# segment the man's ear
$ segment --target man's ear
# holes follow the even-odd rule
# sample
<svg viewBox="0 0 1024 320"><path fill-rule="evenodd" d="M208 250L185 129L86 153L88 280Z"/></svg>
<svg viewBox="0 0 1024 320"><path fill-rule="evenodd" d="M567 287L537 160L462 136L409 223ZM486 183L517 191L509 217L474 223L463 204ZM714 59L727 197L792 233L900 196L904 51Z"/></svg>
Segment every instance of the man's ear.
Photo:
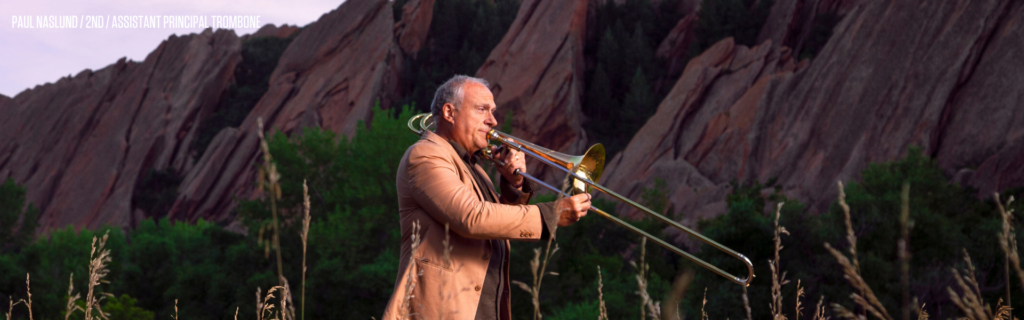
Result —
<svg viewBox="0 0 1024 320"><path fill-rule="evenodd" d="M442 107L442 116L443 116L445 120L449 121L450 123L454 123L454 114L455 108L453 104L449 103L445 103Z"/></svg>

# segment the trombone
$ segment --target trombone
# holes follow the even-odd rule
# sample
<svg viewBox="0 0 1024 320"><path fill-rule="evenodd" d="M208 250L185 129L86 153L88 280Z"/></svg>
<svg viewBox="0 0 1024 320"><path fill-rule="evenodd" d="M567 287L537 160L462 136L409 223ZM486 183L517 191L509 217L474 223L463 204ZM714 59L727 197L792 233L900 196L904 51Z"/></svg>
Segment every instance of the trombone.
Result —
<svg viewBox="0 0 1024 320"><path fill-rule="evenodd" d="M522 140L508 134L491 129L487 134L488 139L498 141L503 145L531 156L546 164L564 171L568 176L568 184L561 189L554 187L531 175L518 170L514 173L564 196L588 192L596 189L637 209L675 228L695 237L703 242L740 260L747 266L749 274L747 278L739 278L680 249L595 207L591 206L590 210L615 223L645 237L667 249L740 285L747 286L754 276L753 265L747 257L643 206L594 182L602 176L605 159L604 146L598 143L590 147L584 155L574 156L553 151ZM419 135L425 130L431 130L433 114L423 113L413 116L407 123L410 130ZM484 149L483 156L499 165L505 165L492 157L490 149Z"/></svg>

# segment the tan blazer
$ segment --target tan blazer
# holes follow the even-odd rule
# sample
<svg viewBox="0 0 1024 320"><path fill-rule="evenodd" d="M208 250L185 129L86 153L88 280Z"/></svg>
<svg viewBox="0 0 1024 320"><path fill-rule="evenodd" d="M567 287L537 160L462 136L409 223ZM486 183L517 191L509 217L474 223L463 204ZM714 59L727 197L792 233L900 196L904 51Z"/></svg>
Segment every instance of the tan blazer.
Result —
<svg viewBox="0 0 1024 320"><path fill-rule="evenodd" d="M403 157L397 171L397 181L401 234L400 263L394 291L382 319L467 319L472 320L475 316L491 254L489 239L507 239L528 240L539 240L542 233L542 218L537 205L526 205L530 195L520 197L520 204L498 204L485 201L482 192L491 192L495 199L507 200L496 195L491 187L477 185L469 170L483 171L479 165L469 168L445 139L427 130L420 140L410 147ZM421 242L415 253L411 250L414 221L419 221ZM449 224L450 260L444 259L445 224ZM508 305L510 292L507 285L502 295ZM509 258L506 250L505 267L507 271ZM410 267L410 256L416 262ZM509 316L509 310L501 310Z"/></svg>

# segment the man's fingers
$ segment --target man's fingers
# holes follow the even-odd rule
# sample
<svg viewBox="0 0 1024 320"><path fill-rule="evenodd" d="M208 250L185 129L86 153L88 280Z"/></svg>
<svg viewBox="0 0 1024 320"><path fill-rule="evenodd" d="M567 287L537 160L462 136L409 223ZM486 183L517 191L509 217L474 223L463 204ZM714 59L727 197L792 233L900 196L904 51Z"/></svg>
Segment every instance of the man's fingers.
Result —
<svg viewBox="0 0 1024 320"><path fill-rule="evenodd" d="M590 198L591 198L590 194L584 193L572 196L574 203L579 204L589 204L590 202Z"/></svg>

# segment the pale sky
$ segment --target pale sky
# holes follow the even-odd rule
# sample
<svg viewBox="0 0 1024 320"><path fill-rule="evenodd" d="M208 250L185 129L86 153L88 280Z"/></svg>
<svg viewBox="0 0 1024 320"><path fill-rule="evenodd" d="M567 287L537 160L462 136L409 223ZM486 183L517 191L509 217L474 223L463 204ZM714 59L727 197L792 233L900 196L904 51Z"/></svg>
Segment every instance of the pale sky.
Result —
<svg viewBox="0 0 1024 320"><path fill-rule="evenodd" d="M114 63L123 56L130 60L141 61L163 41L173 34L182 35L201 32L202 28L112 29L39 29L16 28L14 16L31 16L34 25L37 16L91 15L104 17L122 15L200 15L207 16L207 24L211 24L210 15L232 15L259 16L260 24L285 24L303 26L315 21L322 15L338 7L345 0L299 0L285 1L263 0L157 0L153 1L137 0L2 0L0 4L0 94L12 97L29 88L49 82L54 82L65 76L77 74L85 69L97 70ZM235 29L237 35L253 33L259 28Z"/></svg>

